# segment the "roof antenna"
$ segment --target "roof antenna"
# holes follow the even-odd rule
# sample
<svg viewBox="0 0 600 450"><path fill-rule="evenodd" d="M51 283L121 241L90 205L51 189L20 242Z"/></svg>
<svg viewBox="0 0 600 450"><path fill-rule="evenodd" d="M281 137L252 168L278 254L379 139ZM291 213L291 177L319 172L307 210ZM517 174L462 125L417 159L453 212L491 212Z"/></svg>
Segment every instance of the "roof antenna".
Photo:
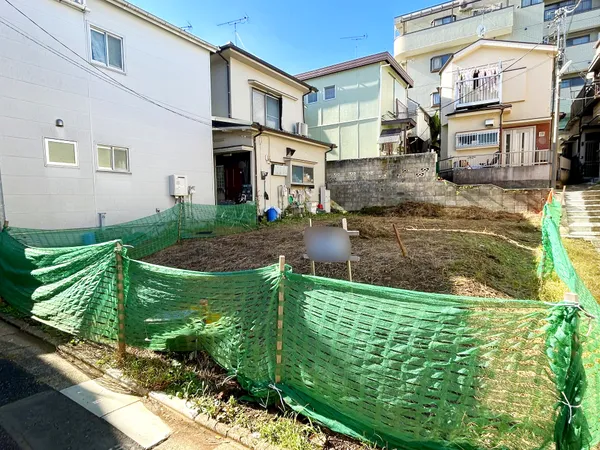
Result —
<svg viewBox="0 0 600 450"><path fill-rule="evenodd" d="M187 25L180 27L181 29L185 31L190 32L193 30L193 25L188 21L187 20Z"/></svg>
<svg viewBox="0 0 600 450"><path fill-rule="evenodd" d="M226 22L218 24L217 26L223 26L227 25L235 27L234 28L234 35L235 45L238 46L238 40L239 36L237 32L237 27L239 24L243 24L248 22L249 21L249 17L246 13L244 16L238 19L233 20ZM241 42L241 37L240 40ZM243 46L243 41L242 44Z"/></svg>
<svg viewBox="0 0 600 450"><path fill-rule="evenodd" d="M355 36L342 37L339 39L351 40L355 41L355 58L357 58L358 49L359 41L368 39L368 34L363 34L365 35Z"/></svg>

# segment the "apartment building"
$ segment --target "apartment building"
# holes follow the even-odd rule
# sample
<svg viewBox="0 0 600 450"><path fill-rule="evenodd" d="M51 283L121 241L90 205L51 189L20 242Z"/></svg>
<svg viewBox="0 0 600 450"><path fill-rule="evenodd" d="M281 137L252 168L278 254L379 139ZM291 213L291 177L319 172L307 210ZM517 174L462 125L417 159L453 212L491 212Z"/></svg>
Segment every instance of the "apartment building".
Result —
<svg viewBox="0 0 600 450"><path fill-rule="evenodd" d="M422 110L415 104L409 104L408 91L413 84L413 80L388 51L313 70L297 75L298 79L308 82L319 90L306 96L306 120L310 136L316 139L336 144L337 148L328 154L328 160L338 160L387 156L410 152L411 146L418 150L428 145L417 141L419 137L428 139L427 133L429 125ZM418 133L414 132L419 125Z"/></svg>
<svg viewBox="0 0 600 450"><path fill-rule="evenodd" d="M552 43L554 12L560 7L577 5L578 0L557 1L553 0L457 0L440 4L396 17L395 24L394 56L415 79L415 84L410 97L426 108L428 114L434 114L441 106L439 87L439 71L451 56L463 48L479 39L496 39L535 43ZM561 123L562 127L567 123L570 112L571 99L575 97L583 84L582 73L586 71L594 55L594 45L600 30L600 0L581 0L574 14L570 15L567 24L566 58L573 62L565 73L560 93L561 101L560 110L567 115Z"/></svg>
<svg viewBox="0 0 600 450"><path fill-rule="evenodd" d="M12 0L12 5L0 1L0 212L13 226L52 229L111 225L150 215L174 205L176 200L169 188L170 176L177 174L196 189L194 203L214 203L210 71L210 55L216 47L122 0Z"/></svg>
<svg viewBox="0 0 600 450"><path fill-rule="evenodd" d="M572 105L570 118L567 128L567 133L562 140L562 154L571 161L571 173L570 182L574 183L583 181L596 180L600 177L600 39L596 44L596 51L595 56L587 71L586 83L581 89Z"/></svg>

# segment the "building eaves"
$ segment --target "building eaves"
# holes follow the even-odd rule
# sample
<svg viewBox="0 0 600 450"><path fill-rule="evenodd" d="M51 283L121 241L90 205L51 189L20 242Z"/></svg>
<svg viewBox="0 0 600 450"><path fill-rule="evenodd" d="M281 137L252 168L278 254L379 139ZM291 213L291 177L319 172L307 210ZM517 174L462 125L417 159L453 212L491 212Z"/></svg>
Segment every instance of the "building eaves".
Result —
<svg viewBox="0 0 600 450"><path fill-rule="evenodd" d="M385 62L406 82L409 87L413 87L414 81L406 71L392 56L389 52L383 52L355 59L313 70L296 75L296 77L302 80L308 80L353 69L362 67L378 63Z"/></svg>
<svg viewBox="0 0 600 450"><path fill-rule="evenodd" d="M217 51L218 47L209 43L198 37L189 33L166 21L132 4L125 0L103 0L115 6L149 22L179 37L203 48L213 53Z"/></svg>
<svg viewBox="0 0 600 450"><path fill-rule="evenodd" d="M303 141L332 149L337 147L337 145L314 139L304 136L292 133L285 131L264 126L254 122L253 127L258 130L287 137L294 139Z"/></svg>
<svg viewBox="0 0 600 450"><path fill-rule="evenodd" d="M244 50L231 43L227 44L219 48L217 53L221 53L227 50L232 50L230 51L236 52L252 60L257 63L266 67L276 72L292 81L301 85L310 91L318 91L313 87L306 83L302 80L284 71L279 68Z"/></svg>

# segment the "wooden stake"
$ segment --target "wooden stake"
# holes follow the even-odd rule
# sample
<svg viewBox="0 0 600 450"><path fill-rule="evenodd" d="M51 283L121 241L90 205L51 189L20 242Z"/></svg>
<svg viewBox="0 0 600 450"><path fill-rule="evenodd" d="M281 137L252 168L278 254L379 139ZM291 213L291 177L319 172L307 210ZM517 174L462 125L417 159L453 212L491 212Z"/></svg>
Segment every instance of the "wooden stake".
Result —
<svg viewBox="0 0 600 450"><path fill-rule="evenodd" d="M124 278L123 274L122 247L121 243L117 242L115 245L116 271L117 280L116 281L117 304L118 326L118 335L117 339L118 345L118 358L120 359L124 358L126 351L125 326L125 316L124 293Z"/></svg>
<svg viewBox="0 0 600 450"><path fill-rule="evenodd" d="M351 283L352 281L352 271L351 262L349 259L347 262L348 278ZM344 218L342 220L342 228L346 231L348 231L347 220L348 219Z"/></svg>
<svg viewBox="0 0 600 450"><path fill-rule="evenodd" d="M316 269L315 262L312 260L310 260L311 271L311 275L315 276L316 274ZM313 219L309 218L309 227L312 227L312 220Z"/></svg>
<svg viewBox="0 0 600 450"><path fill-rule="evenodd" d="M183 205L184 205L182 201L178 204L180 205L179 209L178 228L178 232L177 243L180 243L181 241L181 236L182 220L183 210L184 212Z"/></svg>
<svg viewBox="0 0 600 450"><path fill-rule="evenodd" d="M285 261L285 256L279 256L279 269L281 276L279 287L278 300L278 309L277 332L276 362L275 375L275 382L276 384L281 382L281 368L282 360L283 338L283 329L284 307L284 283Z"/></svg>
<svg viewBox="0 0 600 450"><path fill-rule="evenodd" d="M393 224L393 228L396 236L397 241L402 251L403 256L406 257L407 257L407 250L402 241L398 230L395 224Z"/></svg>
<svg viewBox="0 0 600 450"><path fill-rule="evenodd" d="M565 197L566 189L566 185L563 185L561 200L561 206L564 206L565 204Z"/></svg>
<svg viewBox="0 0 600 450"><path fill-rule="evenodd" d="M564 294L564 296L563 300L566 302L579 304L579 296L575 293L568 292Z"/></svg>

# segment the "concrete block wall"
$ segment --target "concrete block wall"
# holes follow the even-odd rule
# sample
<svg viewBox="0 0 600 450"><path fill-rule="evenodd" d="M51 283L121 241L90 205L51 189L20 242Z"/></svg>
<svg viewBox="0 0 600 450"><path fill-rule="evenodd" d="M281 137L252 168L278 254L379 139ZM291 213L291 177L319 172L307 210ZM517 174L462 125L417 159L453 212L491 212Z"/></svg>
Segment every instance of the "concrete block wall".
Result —
<svg viewBox="0 0 600 450"><path fill-rule="evenodd" d="M510 212L540 212L548 194L549 189L506 189L490 184L468 185L459 186L450 182L438 180L436 169L437 155L433 152L401 156L333 161L328 161L326 176L328 188L331 192L331 198L348 211L357 211L368 206L393 206L406 201L418 201L439 204L445 206L474 206Z"/></svg>

